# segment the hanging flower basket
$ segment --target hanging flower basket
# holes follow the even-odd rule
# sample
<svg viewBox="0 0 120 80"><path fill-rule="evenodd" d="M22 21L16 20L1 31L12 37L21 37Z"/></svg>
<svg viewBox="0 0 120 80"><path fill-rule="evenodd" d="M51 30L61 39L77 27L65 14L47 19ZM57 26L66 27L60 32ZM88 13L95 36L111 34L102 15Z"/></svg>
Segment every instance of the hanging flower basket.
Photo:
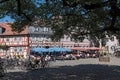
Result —
<svg viewBox="0 0 120 80"><path fill-rule="evenodd" d="M0 45L0 48L6 50L8 50L9 46L7 45Z"/></svg>

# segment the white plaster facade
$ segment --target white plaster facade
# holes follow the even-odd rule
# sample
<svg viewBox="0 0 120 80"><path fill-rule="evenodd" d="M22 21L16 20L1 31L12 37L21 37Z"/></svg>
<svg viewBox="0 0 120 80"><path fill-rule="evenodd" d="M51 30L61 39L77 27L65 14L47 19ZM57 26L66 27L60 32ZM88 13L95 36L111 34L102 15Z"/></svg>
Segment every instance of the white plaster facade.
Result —
<svg viewBox="0 0 120 80"><path fill-rule="evenodd" d="M107 35L106 40L105 50L109 53L112 54L114 53L114 48L115 46L119 46L119 42L116 37L117 36L108 37Z"/></svg>

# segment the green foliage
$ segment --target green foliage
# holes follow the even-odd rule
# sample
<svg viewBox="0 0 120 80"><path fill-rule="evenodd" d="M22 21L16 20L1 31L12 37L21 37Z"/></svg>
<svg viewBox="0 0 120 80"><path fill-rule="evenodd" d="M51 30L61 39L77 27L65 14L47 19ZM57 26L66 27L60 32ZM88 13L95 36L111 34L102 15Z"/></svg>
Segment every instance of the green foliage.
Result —
<svg viewBox="0 0 120 80"><path fill-rule="evenodd" d="M120 24L120 15L119 17L120 11L119 7L120 5L120 0L47 0L44 2L39 1L41 0L20 0L21 4L20 3L21 9L19 12L17 1L18 0L10 0L6 2L0 4L0 18L5 17L3 16L7 15L16 20L14 24L12 26L12 30L17 32L21 32L24 29L25 25L31 24L39 19L42 19L45 27L46 26L48 25L51 26L54 34L51 39L58 40L65 34L72 38L73 38L76 40L80 40L80 41L84 39L84 37L89 37L95 39L99 39L104 38L106 34L113 35L119 35L119 30L117 31L115 28L119 29ZM42 25L41 22L38 22L38 25ZM18 14L20 11L20 15L18 15Z"/></svg>
<svg viewBox="0 0 120 80"><path fill-rule="evenodd" d="M9 46L7 45L0 45L0 48L6 50L8 50Z"/></svg>

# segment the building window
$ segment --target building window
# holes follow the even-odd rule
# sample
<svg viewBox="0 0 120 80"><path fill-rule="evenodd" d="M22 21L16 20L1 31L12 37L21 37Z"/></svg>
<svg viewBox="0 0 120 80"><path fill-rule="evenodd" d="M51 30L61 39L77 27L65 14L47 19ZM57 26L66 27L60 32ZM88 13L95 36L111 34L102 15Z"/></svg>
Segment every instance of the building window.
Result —
<svg viewBox="0 0 120 80"><path fill-rule="evenodd" d="M49 38L49 36L46 36L47 41Z"/></svg>
<svg viewBox="0 0 120 80"><path fill-rule="evenodd" d="M33 36L35 35L31 36L31 40L34 41L35 40L35 36Z"/></svg>
<svg viewBox="0 0 120 80"><path fill-rule="evenodd" d="M2 52L2 49L0 49L0 52Z"/></svg>
<svg viewBox="0 0 120 80"><path fill-rule="evenodd" d="M39 41L41 41L42 37L42 35L39 35L38 38Z"/></svg>
<svg viewBox="0 0 120 80"><path fill-rule="evenodd" d="M0 41L2 41L2 37L0 37Z"/></svg>
<svg viewBox="0 0 120 80"><path fill-rule="evenodd" d="M46 27L43 27L43 32L46 32Z"/></svg>
<svg viewBox="0 0 120 80"><path fill-rule="evenodd" d="M9 38L6 38L7 43L9 40Z"/></svg>
<svg viewBox="0 0 120 80"><path fill-rule="evenodd" d="M15 52L17 52L17 48L15 46L14 51Z"/></svg>
<svg viewBox="0 0 120 80"><path fill-rule="evenodd" d="M39 30L39 28L35 28L35 32L38 32Z"/></svg>
<svg viewBox="0 0 120 80"><path fill-rule="evenodd" d="M9 42L10 38L11 37L6 37L3 39L7 42Z"/></svg>
<svg viewBox="0 0 120 80"><path fill-rule="evenodd" d="M14 41L21 41L22 39L22 37L14 37Z"/></svg>
<svg viewBox="0 0 120 80"><path fill-rule="evenodd" d="M20 52L23 52L23 48L21 46L19 49Z"/></svg>
<svg viewBox="0 0 120 80"><path fill-rule="evenodd" d="M18 37L18 41L21 41L22 39L22 37Z"/></svg>
<svg viewBox="0 0 120 80"><path fill-rule="evenodd" d="M23 47L15 47L13 48L14 52L23 52Z"/></svg>
<svg viewBox="0 0 120 80"><path fill-rule="evenodd" d="M14 37L14 41L18 40L17 39L17 37Z"/></svg>

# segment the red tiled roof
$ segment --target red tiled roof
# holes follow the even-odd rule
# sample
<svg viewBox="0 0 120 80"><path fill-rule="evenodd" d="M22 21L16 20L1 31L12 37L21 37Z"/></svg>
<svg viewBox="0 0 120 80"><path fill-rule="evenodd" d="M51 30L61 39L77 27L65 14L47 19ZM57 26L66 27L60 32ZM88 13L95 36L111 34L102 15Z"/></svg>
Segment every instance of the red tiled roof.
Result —
<svg viewBox="0 0 120 80"><path fill-rule="evenodd" d="M0 28L5 28L5 32L2 33L2 35L16 35L20 34L18 35L23 34L28 34L28 28L27 25L23 31L19 33L15 32L13 32L11 27L10 26L12 25L9 25L13 23L3 22L5 23L0 23Z"/></svg>

